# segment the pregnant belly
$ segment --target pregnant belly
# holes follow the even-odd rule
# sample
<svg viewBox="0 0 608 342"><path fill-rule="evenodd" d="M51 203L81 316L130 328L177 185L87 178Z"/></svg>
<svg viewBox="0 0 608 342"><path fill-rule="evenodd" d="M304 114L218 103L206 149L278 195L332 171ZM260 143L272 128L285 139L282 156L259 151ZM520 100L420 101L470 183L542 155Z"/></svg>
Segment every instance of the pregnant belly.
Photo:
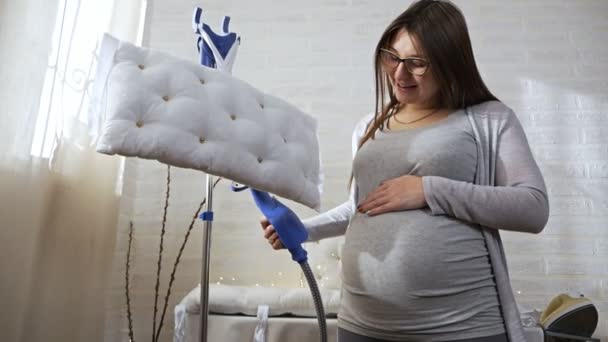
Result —
<svg viewBox="0 0 608 342"><path fill-rule="evenodd" d="M445 216L430 216L428 209L403 212L389 213L373 217L357 214L353 219L346 233L342 259L342 276L345 292L372 300L395 303L397 299L405 307L422 298L448 296L480 285L479 282L488 280L492 275L487 257L487 252L480 230Z"/></svg>

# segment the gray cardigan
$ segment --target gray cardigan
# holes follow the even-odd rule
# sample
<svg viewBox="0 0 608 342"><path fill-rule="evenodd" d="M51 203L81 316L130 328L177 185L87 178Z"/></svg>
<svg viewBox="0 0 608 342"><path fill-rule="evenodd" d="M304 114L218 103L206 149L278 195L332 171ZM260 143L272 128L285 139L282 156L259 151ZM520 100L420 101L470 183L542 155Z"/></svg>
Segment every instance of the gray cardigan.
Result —
<svg viewBox="0 0 608 342"><path fill-rule="evenodd" d="M426 200L431 210L432 215L448 215L468 222L479 224L482 228L496 281L499 299L508 337L511 342L523 342L525 339L519 313L510 284L505 256L499 232L500 229L532 233L540 233L548 221L549 209L548 199L543 178L530 150L523 128L512 110L500 102L490 101L466 108L477 143L478 157L476 179L474 184L436 176L426 176L422 178ZM353 183L350 200L326 212L303 221L309 233L309 242L344 234L355 211L357 200L357 187ZM374 115L368 115L359 122L353 134L353 154L356 153L358 143Z"/></svg>

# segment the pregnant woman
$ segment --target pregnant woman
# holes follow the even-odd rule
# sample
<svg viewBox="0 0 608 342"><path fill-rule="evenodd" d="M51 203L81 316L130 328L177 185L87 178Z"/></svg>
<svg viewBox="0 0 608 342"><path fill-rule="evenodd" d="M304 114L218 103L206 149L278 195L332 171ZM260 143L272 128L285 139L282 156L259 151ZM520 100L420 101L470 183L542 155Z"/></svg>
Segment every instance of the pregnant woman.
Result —
<svg viewBox="0 0 608 342"><path fill-rule="evenodd" d="M465 20L460 10L448 0L421 0L414 3L391 23L380 38L375 51L376 111L361 120L353 135L354 157L350 199L342 205L304 221L312 241L345 234L342 258L342 297L338 320L338 338L340 342L403 341L525 341L508 276L499 230L539 233L547 222L549 209L545 185L517 116L488 90L477 69ZM264 235L275 250L283 247L268 220L261 220Z"/></svg>

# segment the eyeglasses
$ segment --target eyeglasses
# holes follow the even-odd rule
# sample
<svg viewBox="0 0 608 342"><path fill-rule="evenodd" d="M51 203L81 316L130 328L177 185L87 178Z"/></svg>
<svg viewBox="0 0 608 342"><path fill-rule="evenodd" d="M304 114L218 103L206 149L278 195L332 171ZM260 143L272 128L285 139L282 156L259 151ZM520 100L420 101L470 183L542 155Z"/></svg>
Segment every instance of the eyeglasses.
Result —
<svg viewBox="0 0 608 342"><path fill-rule="evenodd" d="M388 69L392 71L397 68L400 63L403 62L410 73L417 76L422 76L427 70L430 63L425 59L417 57L400 58L398 55L388 50L381 48L379 50L379 54L380 60L384 66Z"/></svg>

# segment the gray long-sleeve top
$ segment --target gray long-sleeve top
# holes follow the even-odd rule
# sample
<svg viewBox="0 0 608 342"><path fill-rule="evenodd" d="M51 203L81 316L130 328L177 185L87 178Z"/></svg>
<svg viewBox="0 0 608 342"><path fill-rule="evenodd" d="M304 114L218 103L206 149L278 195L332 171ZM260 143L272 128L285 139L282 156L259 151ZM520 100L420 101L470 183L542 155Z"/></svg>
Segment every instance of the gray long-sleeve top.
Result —
<svg viewBox="0 0 608 342"><path fill-rule="evenodd" d="M525 341L523 330L509 280L505 256L499 234L499 229L532 233L540 233L548 220L549 210L548 198L543 178L530 150L527 139L519 121L511 109L496 100L465 108L474 133L478 151L475 183L462 182L436 176L426 176L422 177L426 201L433 215L448 215L469 222L481 225L487 245L500 299L501 309L510 341ZM349 201L321 214L303 221L309 233L309 241L315 241L344 234L355 212L358 201L357 185L354 183ZM359 142L373 116L369 114L358 123L353 135L353 151L355 154Z"/></svg>

